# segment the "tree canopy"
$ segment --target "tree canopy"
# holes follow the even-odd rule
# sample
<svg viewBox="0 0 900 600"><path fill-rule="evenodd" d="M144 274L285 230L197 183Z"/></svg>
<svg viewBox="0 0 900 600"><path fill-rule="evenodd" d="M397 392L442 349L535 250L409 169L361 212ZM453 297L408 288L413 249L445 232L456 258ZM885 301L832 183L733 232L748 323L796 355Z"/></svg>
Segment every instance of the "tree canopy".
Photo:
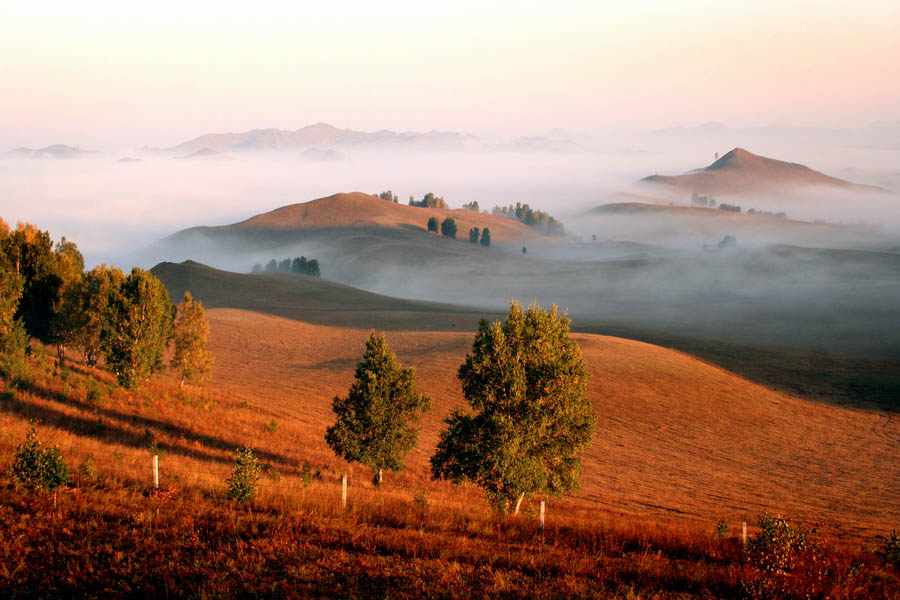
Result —
<svg viewBox="0 0 900 600"><path fill-rule="evenodd" d="M441 224L441 234L446 237L455 238L457 231L457 226L455 220L449 217L447 217Z"/></svg>
<svg viewBox="0 0 900 600"><path fill-rule="evenodd" d="M175 309L170 300L166 289L160 281L148 271L135 267L113 294L110 301L110 307L112 326L108 341L104 346L107 365L116 373L119 383L126 387L136 387L140 380L155 372L164 370L163 354L173 335L173 321Z"/></svg>
<svg viewBox="0 0 900 600"><path fill-rule="evenodd" d="M427 228L429 232L438 233L438 222L437 218L432 216L429 219L427 223Z"/></svg>
<svg viewBox="0 0 900 600"><path fill-rule="evenodd" d="M455 483L471 482L483 488L496 511L505 512L514 504L516 512L525 494L538 493L557 495L577 489L580 481L580 453L589 443L597 420L585 395L587 372L579 348L569 337L570 320L553 306L548 312L533 304L526 311L514 300L504 323L480 321L472 350L458 372L465 398L474 412L469 415L456 410L446 421L448 427L441 434L431 465L433 478L447 479Z"/></svg>
<svg viewBox="0 0 900 600"><path fill-rule="evenodd" d="M334 397L332 409L337 418L336 423L328 428L325 438L328 445L336 454L350 462L358 462L370 468L375 475L376 483L381 483L383 469L398 471L403 469L405 456L416 444L418 433L417 425L423 413L430 409L430 398L416 390L414 368L403 368L389 349L384 334L376 335L374 331L369 335L362 361L356 367L355 378L347 397Z"/></svg>
<svg viewBox="0 0 900 600"><path fill-rule="evenodd" d="M194 382L201 382L208 377L212 369L213 359L207 348L207 340L210 327L205 315L204 307L200 301L195 301L190 293L186 291L182 302L177 309L177 316L174 323L174 355L171 362L171 367L182 373L181 386L185 381Z"/></svg>

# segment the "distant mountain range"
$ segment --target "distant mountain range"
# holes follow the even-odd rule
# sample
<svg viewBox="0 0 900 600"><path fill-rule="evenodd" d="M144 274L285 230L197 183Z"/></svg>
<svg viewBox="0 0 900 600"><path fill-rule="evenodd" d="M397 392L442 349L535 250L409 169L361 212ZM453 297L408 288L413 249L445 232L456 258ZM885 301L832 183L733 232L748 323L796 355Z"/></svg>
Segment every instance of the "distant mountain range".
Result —
<svg viewBox="0 0 900 600"><path fill-rule="evenodd" d="M23 147L17 148L7 153L8 156L20 158L59 159L72 159L99 155L100 153L96 151L85 150L74 146L70 146L63 144L57 144L38 149L34 149Z"/></svg>
<svg viewBox="0 0 900 600"><path fill-rule="evenodd" d="M723 195L808 187L824 187L864 192L888 193L884 188L857 184L821 173L803 165L760 156L741 148L735 148L708 166L680 175L669 176L654 175L643 178L640 182L665 186L689 192Z"/></svg>

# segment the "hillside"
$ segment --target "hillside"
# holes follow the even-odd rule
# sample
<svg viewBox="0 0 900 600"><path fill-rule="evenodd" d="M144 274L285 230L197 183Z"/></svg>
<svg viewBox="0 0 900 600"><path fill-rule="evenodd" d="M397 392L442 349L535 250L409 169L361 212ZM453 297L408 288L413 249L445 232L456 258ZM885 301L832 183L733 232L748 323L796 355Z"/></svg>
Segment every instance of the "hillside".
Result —
<svg viewBox="0 0 900 600"><path fill-rule="evenodd" d="M803 165L778 160L757 155L741 148L735 148L708 166L685 174L672 176L654 175L643 178L641 182L669 187L689 193L723 195L817 187L854 192L887 192L881 188L856 184L818 172Z"/></svg>
<svg viewBox="0 0 900 600"><path fill-rule="evenodd" d="M380 295L322 279L292 274L241 274L218 270L192 261L178 264L162 262L150 270L166 285L172 299L178 301L187 290L210 308L236 308L282 316L288 318L323 323L357 326L428 329L448 329L474 327L481 313L470 308L436 303L407 300Z"/></svg>
<svg viewBox="0 0 900 600"><path fill-rule="evenodd" d="M48 159L56 159L60 160L81 158L98 156L101 152L82 149L78 147L61 144L56 144L38 149L24 148L26 147L17 148L7 153L8 157L25 158Z"/></svg>

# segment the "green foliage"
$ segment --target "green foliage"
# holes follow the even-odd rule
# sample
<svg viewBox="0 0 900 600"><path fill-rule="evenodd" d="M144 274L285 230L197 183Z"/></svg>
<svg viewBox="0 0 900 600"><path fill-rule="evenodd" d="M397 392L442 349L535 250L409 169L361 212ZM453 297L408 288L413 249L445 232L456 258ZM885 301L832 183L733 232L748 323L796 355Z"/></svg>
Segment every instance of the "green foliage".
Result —
<svg viewBox="0 0 900 600"><path fill-rule="evenodd" d="M181 385L185 381L200 382L209 377L214 361L207 347L207 340L210 327L206 318L202 302L194 300L190 292L185 291L183 302L178 306L176 319L174 323L174 344L175 350L171 363L171 367L182 373Z"/></svg>
<svg viewBox="0 0 900 600"><path fill-rule="evenodd" d="M454 219L448 217L441 222L441 234L446 237L455 238L457 231L457 226Z"/></svg>
<svg viewBox="0 0 900 600"><path fill-rule="evenodd" d="M225 495L226 499L233 500L246 504L252 502L259 490L262 469L257 460L251 448L246 447L238 450L232 474L226 481L228 488Z"/></svg>
<svg viewBox="0 0 900 600"><path fill-rule="evenodd" d="M477 227L472 227L469 232L469 241L474 244L474 243L478 243L480 234L480 229Z"/></svg>
<svg viewBox="0 0 900 600"><path fill-rule="evenodd" d="M18 447L10 470L12 477L21 483L30 487L39 487L52 490L70 482L70 476L69 471L62 458L59 447L43 448L36 438L36 432L33 427L26 436L26 440Z"/></svg>
<svg viewBox="0 0 900 600"><path fill-rule="evenodd" d="M399 197L393 194L391 190L387 190L378 194L378 197L383 200L394 203L399 203Z"/></svg>
<svg viewBox="0 0 900 600"><path fill-rule="evenodd" d="M430 217L427 223L427 228L429 232L437 233L439 225L438 226L438 221L436 217Z"/></svg>
<svg viewBox="0 0 900 600"><path fill-rule="evenodd" d="M570 321L566 315L559 315L554 305L548 312L533 304L525 311L513 300L504 323L480 321L471 353L458 371L464 395L475 414L469 415L456 411L446 420L448 428L441 433L437 449L430 462L433 478L445 478L455 483L472 482L484 489L496 511L506 512L526 494L539 493L558 495L578 489L581 471L579 454L589 443L597 420L585 395L587 372L579 348L569 338Z"/></svg>
<svg viewBox="0 0 900 600"><path fill-rule="evenodd" d="M285 259L279 262L274 259L270 260L264 270L261 266L257 264L253 268L253 273L277 273L275 272L291 273L316 277L321 277L320 265L317 259L308 259L304 256L289 259Z"/></svg>
<svg viewBox="0 0 900 600"><path fill-rule="evenodd" d="M89 482L96 482L99 478L99 473L97 469L95 461L92 454L90 454L77 466L77 474L83 479Z"/></svg>
<svg viewBox="0 0 900 600"><path fill-rule="evenodd" d="M137 387L140 380L164 369L163 354L173 336L173 322L175 309L163 284L148 271L135 267L125 279L110 301L112 328L103 346L108 367L115 372L120 385L131 388Z"/></svg>
<svg viewBox="0 0 900 600"><path fill-rule="evenodd" d="M489 228L483 228L481 235L480 244L485 247L489 247L491 243L490 231Z"/></svg>
<svg viewBox="0 0 900 600"><path fill-rule="evenodd" d="M883 547L877 553L889 564L893 565L895 569L900 570L900 534L895 529L886 539Z"/></svg>
<svg viewBox="0 0 900 600"><path fill-rule="evenodd" d="M325 438L328 445L337 455L351 462L358 462L368 467L378 476L383 469L398 471L403 469L405 456L416 444L418 433L416 425L424 412L430 408L430 398L416 390L414 369L402 367L389 349L384 335L376 335L373 330L368 338L363 359L356 367L355 378L347 397L334 397L332 408L338 420L328 429Z"/></svg>
<svg viewBox="0 0 900 600"><path fill-rule="evenodd" d="M727 537L729 530L729 526L723 518L716 522L716 526L714 534L716 539L721 540L725 539Z"/></svg>
<svg viewBox="0 0 900 600"><path fill-rule="evenodd" d="M548 213L538 210L533 210L528 204L516 203L515 207L511 204L503 207L497 206L493 207L493 214L505 216L516 219L531 227L542 230L546 235L561 236L565 236L565 229L563 225Z"/></svg>
<svg viewBox="0 0 900 600"><path fill-rule="evenodd" d="M267 263L265 268L265 272L270 273L272 273L277 272L278 268L278 264L276 260L273 258Z"/></svg>
<svg viewBox="0 0 900 600"><path fill-rule="evenodd" d="M721 210L740 213L742 210L741 206L724 203L719 204L719 209Z"/></svg>
<svg viewBox="0 0 900 600"><path fill-rule="evenodd" d="M68 315L67 319L72 330L69 341L80 349L88 365L95 366L103 353L104 344L109 342L115 329L114 316L112 309L112 302L118 295L126 276L117 268L100 265L82 275L67 291L65 297L65 304Z"/></svg>
<svg viewBox="0 0 900 600"><path fill-rule="evenodd" d="M479 202L475 201L471 201L473 202L465 203L461 206L463 210L467 210L475 212L480 212Z"/></svg>
<svg viewBox="0 0 900 600"><path fill-rule="evenodd" d="M758 525L761 531L756 535L750 537L747 542L747 551L750 562L765 572L777 574L782 574L792 571L803 559L805 554L816 551L820 548L813 537L814 531L809 531L801 527L792 525L787 519L778 516L772 517L767 514L760 518Z"/></svg>

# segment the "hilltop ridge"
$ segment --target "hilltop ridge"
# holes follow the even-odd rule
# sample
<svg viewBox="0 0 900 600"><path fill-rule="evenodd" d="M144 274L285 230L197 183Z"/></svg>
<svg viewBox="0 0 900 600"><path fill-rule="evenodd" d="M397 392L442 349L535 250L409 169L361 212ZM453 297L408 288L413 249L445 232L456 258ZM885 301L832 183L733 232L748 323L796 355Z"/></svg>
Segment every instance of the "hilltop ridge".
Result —
<svg viewBox="0 0 900 600"><path fill-rule="evenodd" d="M655 184L692 192L723 195L806 187L821 187L860 192L875 192L884 193L888 191L880 187L857 184L821 173L801 164L788 162L757 155L737 146L708 166L680 175L669 176L661 175L654 175L643 178L642 183Z"/></svg>

